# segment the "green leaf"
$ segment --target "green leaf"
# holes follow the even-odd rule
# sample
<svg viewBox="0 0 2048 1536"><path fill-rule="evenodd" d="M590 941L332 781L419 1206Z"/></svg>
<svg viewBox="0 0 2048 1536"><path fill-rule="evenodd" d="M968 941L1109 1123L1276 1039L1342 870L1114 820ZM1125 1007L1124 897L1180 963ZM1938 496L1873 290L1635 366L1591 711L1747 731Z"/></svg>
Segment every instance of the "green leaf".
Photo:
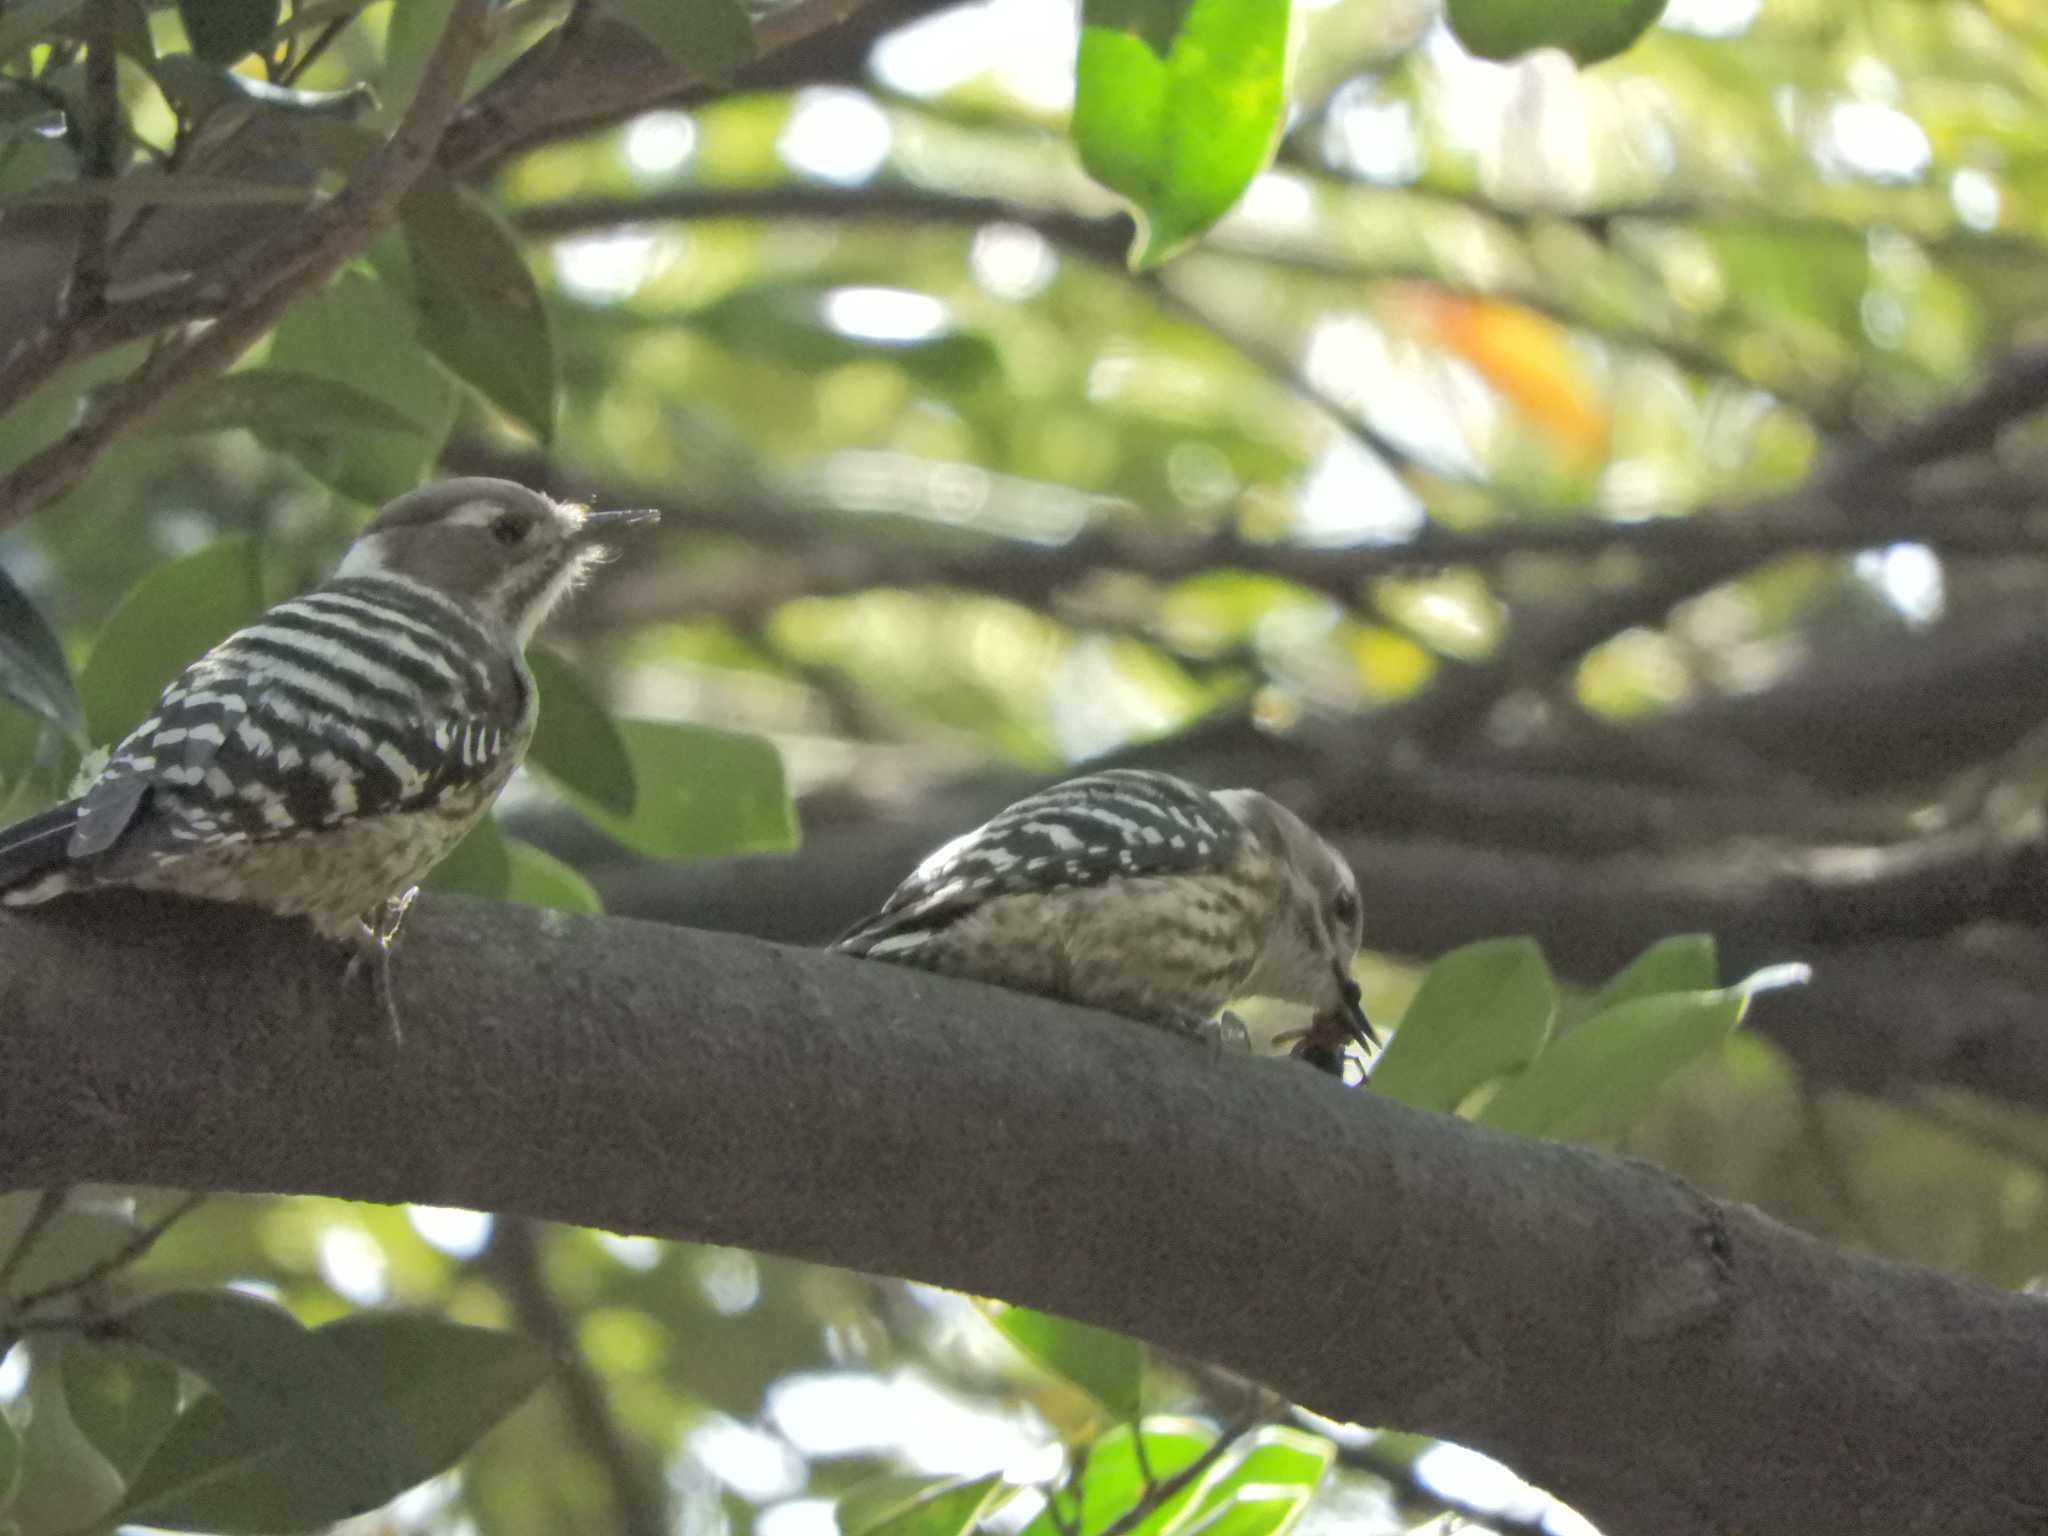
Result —
<svg viewBox="0 0 2048 1536"><path fill-rule="evenodd" d="M189 54L173 54L154 61L149 72L164 95L185 118L208 120L216 113L232 110L247 114L258 110L319 117L354 118L374 104L374 91L363 81L333 91L316 91L280 86Z"/></svg>
<svg viewBox="0 0 2048 1536"><path fill-rule="evenodd" d="M493 816L486 814L421 883L427 889L493 900L507 899L512 881L511 851Z"/></svg>
<svg viewBox="0 0 2048 1536"><path fill-rule="evenodd" d="M886 358L933 387L960 390L983 384L1000 370L1000 354L988 336L959 326L948 307L929 295L883 287L821 288L806 284L765 283L748 287L690 313L684 321L743 357L772 357L806 373L816 373L852 362Z"/></svg>
<svg viewBox="0 0 2048 1536"><path fill-rule="evenodd" d="M1421 1108L1450 1112L1474 1089L1534 1058L1550 1029L1557 1003L1555 988L1539 947L1527 937L1479 942L1450 952L1432 966L1389 1044L1375 1064L1371 1080L1375 1092Z"/></svg>
<svg viewBox="0 0 2048 1536"><path fill-rule="evenodd" d="M556 654L541 647L531 647L527 659L536 681L540 707L537 727L527 760L563 785L617 816L630 816L636 804L637 791L632 758L608 708L578 672Z"/></svg>
<svg viewBox="0 0 2048 1536"><path fill-rule="evenodd" d="M417 434L416 424L375 396L335 380L279 368L255 367L214 378L147 430L159 435L182 436L232 429L248 429L262 436L343 437L368 432Z"/></svg>
<svg viewBox="0 0 2048 1536"><path fill-rule="evenodd" d="M377 92L385 126L395 125L411 102L430 55L445 30L454 0L396 0L384 36L384 67Z"/></svg>
<svg viewBox="0 0 2048 1536"><path fill-rule="evenodd" d="M1285 116L1290 0L1084 0L1072 132L1085 169L1099 182L1129 201L1139 227L1130 262L1139 271L1158 264L1225 215L1273 156Z"/></svg>
<svg viewBox="0 0 2048 1536"><path fill-rule="evenodd" d="M266 441L289 453L317 477L353 499L375 506L417 485L431 467L452 426L459 401L457 388L418 342L409 310L383 283L361 272L348 272L327 289L294 307L276 331L268 362L272 367L323 377L379 399L413 424L409 433L381 432L342 438L311 428L267 432Z"/></svg>
<svg viewBox="0 0 2048 1536"><path fill-rule="evenodd" d="M54 1350L33 1344L27 1396L28 1418L20 1437L20 1482L6 1516L27 1533L75 1532L99 1529L121 1495L121 1478L71 1419Z"/></svg>
<svg viewBox="0 0 2048 1536"><path fill-rule="evenodd" d="M78 681L90 739L104 743L116 741L147 715L163 690L195 657L264 611L257 543L250 538L225 539L154 569L133 588L100 631Z"/></svg>
<svg viewBox="0 0 2048 1536"><path fill-rule="evenodd" d="M695 76L714 85L731 86L741 70L758 56L751 19L737 0L606 0L609 10L639 31L673 61Z"/></svg>
<svg viewBox="0 0 2048 1536"><path fill-rule="evenodd" d="M797 828L777 749L764 738L685 723L630 719L617 722L638 783L635 807L630 816L619 816L570 788L567 797L594 824L634 850L660 858L700 858L748 852L788 851L797 845Z"/></svg>
<svg viewBox="0 0 2048 1536"><path fill-rule="evenodd" d="M549 315L517 239L502 217L478 195L444 175L432 171L418 181L402 207L405 240L411 256L420 339L453 372L545 443L553 440L558 378Z"/></svg>
<svg viewBox="0 0 2048 1536"><path fill-rule="evenodd" d="M194 53L204 59L222 65L234 63L262 46L278 23L282 8L280 0L178 0L178 11Z"/></svg>
<svg viewBox="0 0 2048 1536"><path fill-rule="evenodd" d="M1250 1448L1223 1475L1206 1484L1186 1521L1176 1526L1176 1530L1244 1532L1249 1536L1277 1536L1299 1521L1334 1460L1337 1448L1324 1438L1282 1425L1262 1427L1251 1439Z"/></svg>
<svg viewBox="0 0 2048 1536"><path fill-rule="evenodd" d="M1446 0L1446 18L1453 33L1468 51L1484 59L1507 60L1542 47L1555 47L1568 53L1583 67L1622 53L1656 22L1665 9L1666 0L1515 0Z"/></svg>
<svg viewBox="0 0 2048 1536"><path fill-rule="evenodd" d="M6 572L0 568L0 693L63 732L74 745L85 745L85 718L62 646L37 609Z"/></svg>
<svg viewBox="0 0 2048 1536"><path fill-rule="evenodd" d="M1723 1044L1742 1018L1749 995L1742 988L1639 997L1607 1009L1553 1042L1522 1074L1506 1084L1483 1109L1478 1119L1497 1129L1567 1140L1602 1140L1623 1134L1640 1118L1666 1080L1685 1066Z"/></svg>
<svg viewBox="0 0 2048 1536"><path fill-rule="evenodd" d="M1134 1452L1134 1425L1122 1424L1095 1439L1090 1448L1078 1515L1064 1498L1060 1506L1069 1532L1097 1533L1133 1509L1147 1486L1146 1468L1156 1481L1170 1478L1185 1470L1214 1443L1215 1433L1207 1427L1184 1419L1153 1417L1144 1422L1145 1459L1142 1465ZM1127 1536L1162 1536L1199 1493L1206 1480L1198 1480L1196 1485L1181 1490L1131 1531ZM1063 1536L1061 1523L1046 1509L1025 1527L1023 1536Z"/></svg>
<svg viewBox="0 0 2048 1536"><path fill-rule="evenodd" d="M119 1346L91 1344L77 1337L65 1342L62 1364L63 1385L71 1416L82 1433L121 1475L132 1476L163 1436L177 1414L180 1380L175 1366L145 1350Z"/></svg>
<svg viewBox="0 0 2048 1536"><path fill-rule="evenodd" d="M526 904L593 915L603 914L603 903L597 891L572 867L535 846L518 839L507 838L503 840L509 859L509 876L505 892L508 899Z"/></svg>
<svg viewBox="0 0 2048 1536"><path fill-rule="evenodd" d="M1044 1368L1082 1388L1120 1421L1135 1421L1142 1411L1143 1347L1137 1341L1115 1333L1034 1309L1012 1306L994 1315L995 1325L1020 1351Z"/></svg>
<svg viewBox="0 0 2048 1536"><path fill-rule="evenodd" d="M1003 1482L1000 1473L974 1479L942 1480L919 1479L911 1489L895 1488L879 1498L880 1491L855 1490L840 1500L836 1512L839 1536L965 1536L976 1528Z"/></svg>
<svg viewBox="0 0 2048 1536"><path fill-rule="evenodd" d="M526 1398L554 1368L547 1350L517 1335L456 1325L436 1318L394 1313L358 1313L305 1335L306 1353L291 1360L291 1391L330 1399L322 1415L347 1421L341 1438L305 1436L301 1419L248 1410L224 1395L208 1395L182 1416L131 1486L120 1518L170 1529L259 1533L313 1529L371 1510L454 1463L490 1428Z"/></svg>
<svg viewBox="0 0 2048 1536"><path fill-rule="evenodd" d="M1585 1012L1590 1017L1623 1002L1663 993L1709 991L1719 985L1716 943L1712 934L1679 935L1658 941L1610 979L1597 992Z"/></svg>

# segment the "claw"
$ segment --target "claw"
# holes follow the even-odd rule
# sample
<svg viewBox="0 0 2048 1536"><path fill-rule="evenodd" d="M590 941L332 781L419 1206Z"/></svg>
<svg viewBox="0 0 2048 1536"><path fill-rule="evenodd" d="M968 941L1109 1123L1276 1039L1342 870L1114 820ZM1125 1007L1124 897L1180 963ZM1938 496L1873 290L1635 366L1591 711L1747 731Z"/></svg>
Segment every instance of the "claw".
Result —
<svg viewBox="0 0 2048 1536"><path fill-rule="evenodd" d="M343 976L344 989L352 985L366 962L370 967L370 979L374 1003L381 1014L389 1041L395 1047L403 1044L403 1033L394 992L391 951L408 911L418 895L418 887L411 887L398 896L387 898L367 914L350 941L351 954Z"/></svg>

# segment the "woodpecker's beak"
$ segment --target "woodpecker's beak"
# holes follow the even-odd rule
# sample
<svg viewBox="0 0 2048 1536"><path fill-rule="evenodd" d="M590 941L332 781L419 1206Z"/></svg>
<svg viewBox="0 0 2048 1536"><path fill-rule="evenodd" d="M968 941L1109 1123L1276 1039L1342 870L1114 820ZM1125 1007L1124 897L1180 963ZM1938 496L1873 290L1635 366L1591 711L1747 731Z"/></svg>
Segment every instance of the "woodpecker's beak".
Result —
<svg viewBox="0 0 2048 1536"><path fill-rule="evenodd" d="M655 509L632 509L625 510L591 511L586 514L578 530L579 536L598 536L620 528L650 524L660 521L660 512Z"/></svg>
<svg viewBox="0 0 2048 1536"><path fill-rule="evenodd" d="M1339 966L1338 977L1343 1003L1341 1018L1346 1030L1358 1044L1377 1050L1380 1045L1379 1039L1362 1007L1362 997L1358 984Z"/></svg>

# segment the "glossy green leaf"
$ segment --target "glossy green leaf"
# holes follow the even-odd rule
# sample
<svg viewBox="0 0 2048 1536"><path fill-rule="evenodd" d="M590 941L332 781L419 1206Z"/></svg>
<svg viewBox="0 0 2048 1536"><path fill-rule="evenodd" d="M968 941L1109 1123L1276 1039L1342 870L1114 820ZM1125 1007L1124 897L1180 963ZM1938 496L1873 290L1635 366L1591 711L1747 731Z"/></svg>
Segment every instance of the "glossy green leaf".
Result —
<svg viewBox="0 0 2048 1536"><path fill-rule="evenodd" d="M166 98L188 119L211 119L215 113L267 111L323 117L354 118L374 104L374 92L361 82L333 91L315 91L277 85L189 54L173 54L155 61L149 72Z"/></svg>
<svg viewBox="0 0 2048 1536"><path fill-rule="evenodd" d="M427 876L421 885L430 890L494 900L507 899L512 881L512 855L494 816L487 814Z"/></svg>
<svg viewBox="0 0 2048 1536"><path fill-rule="evenodd" d="M1452 951L1433 964L1388 1046L1375 1063L1371 1080L1375 1092L1417 1107L1449 1112L1477 1087L1528 1062L1543 1045L1557 1008L1556 990L1543 956L1532 939L1487 940Z"/></svg>
<svg viewBox="0 0 2048 1536"><path fill-rule="evenodd" d="M995 1326L1023 1353L1044 1368L1082 1388L1119 1420L1133 1421L1141 1414L1144 1358L1142 1345L1131 1338L1062 1317L1024 1307L1008 1307L994 1315Z"/></svg>
<svg viewBox="0 0 2048 1536"><path fill-rule="evenodd" d="M1244 1489L1197 1521L1182 1528L1190 1536L1270 1536L1281 1536L1298 1522L1305 1511L1309 1496L1305 1491L1267 1488L1259 1485Z"/></svg>
<svg viewBox="0 0 2048 1536"><path fill-rule="evenodd" d="M205 60L224 65L234 63L262 46L278 23L282 10L281 0L178 0L178 11L194 53Z"/></svg>
<svg viewBox="0 0 2048 1536"><path fill-rule="evenodd" d="M1486 59L1507 60L1542 47L1558 48L1571 55L1583 67L1622 53L1653 25L1665 10L1666 0L1542 0L1446 0L1445 13L1451 31L1469 52Z"/></svg>
<svg viewBox="0 0 2048 1536"><path fill-rule="evenodd" d="M965 1536L974 1530L1004 1484L999 1473L973 1479L929 1481L885 1505L857 1502L851 1494L840 1502L836 1512L839 1536Z"/></svg>
<svg viewBox="0 0 2048 1536"><path fill-rule="evenodd" d="M1586 1011L1589 1017L1626 1001L1663 993L1710 991L1720 983L1715 938L1707 933L1675 936L1658 941L1606 982L1595 995Z"/></svg>
<svg viewBox="0 0 2048 1536"><path fill-rule="evenodd" d="M774 358L811 374L857 361L886 358L927 384L948 389L971 389L995 376L1001 360L993 342L983 333L961 328L946 305L924 294L880 287L836 288L771 283L752 286L690 313L684 320L741 356Z"/></svg>
<svg viewBox="0 0 2048 1536"><path fill-rule="evenodd" d="M0 568L0 693L64 733L75 745L85 744L85 718L62 646L37 609L6 572Z"/></svg>
<svg viewBox="0 0 2048 1536"><path fill-rule="evenodd" d="M1148 1468L1153 1481L1169 1478L1184 1471L1214 1444L1215 1433L1206 1426L1178 1418L1154 1417L1144 1421L1145 1456L1142 1465L1134 1451L1134 1426L1124 1423L1098 1437L1091 1445L1077 1512L1071 1499L1062 1497L1060 1509L1068 1533L1077 1529L1086 1536L1099 1532L1131 1511L1145 1492ZM1130 1532L1128 1536L1162 1536L1199 1493L1193 1486L1183 1490ZM1064 1536L1061 1523L1046 1509L1025 1527L1023 1536Z"/></svg>
<svg viewBox="0 0 2048 1536"><path fill-rule="evenodd" d="M599 893L572 867L534 846L519 839L507 838L503 840L510 864L505 896L515 902L599 916L604 910Z"/></svg>
<svg viewBox="0 0 2048 1536"><path fill-rule="evenodd" d="M1724 1043L1746 1011L1747 991L1729 989L1642 997L1623 1002L1591 1018L1551 1044L1521 1075L1507 1083L1481 1111L1481 1122L1499 1129L1566 1140L1599 1140L1621 1135L1639 1119L1665 1081L1679 1070Z"/></svg>
<svg viewBox="0 0 2048 1536"><path fill-rule="evenodd" d="M787 791L779 752L766 738L678 722L627 719L617 723L632 763L638 793L632 815L619 816L570 788L568 797L589 820L619 841L640 852L663 858L702 858L748 852L787 851L797 845L795 813Z"/></svg>
<svg viewBox="0 0 2048 1536"><path fill-rule="evenodd" d="M302 1394L327 1397L322 1416L346 1421L337 1438L303 1434L303 1417L252 1412L229 1396L209 1394L183 1415L133 1483L121 1511L123 1519L171 1529L239 1533L309 1530L371 1510L457 1461L488 1429L529 1395L554 1368L547 1350L517 1335L462 1326L431 1317L394 1313L358 1313L304 1336L307 1350L273 1372Z"/></svg>
<svg viewBox="0 0 2048 1536"><path fill-rule="evenodd" d="M1298 1521L1335 1460L1336 1448L1327 1439L1286 1426L1269 1424L1249 1438L1249 1444L1219 1476L1205 1482L1198 1497L1175 1527L1176 1532L1194 1530L1249 1531L1277 1536Z"/></svg>
<svg viewBox="0 0 2048 1536"><path fill-rule="evenodd" d="M749 14L737 0L606 0L607 8L644 35L672 60L700 79L718 85L731 85L741 70L755 59L758 51Z"/></svg>
<svg viewBox="0 0 2048 1536"><path fill-rule="evenodd" d="M529 648L528 661L537 683L540 716L527 760L564 785L615 815L630 816L638 796L632 758L607 706L579 673L556 654L539 646Z"/></svg>
<svg viewBox="0 0 2048 1536"><path fill-rule="evenodd" d="M26 1392L28 1415L20 1436L20 1472L15 1497L6 1514L24 1533L65 1533L97 1530L121 1496L121 1478L71 1419L54 1350L31 1345L31 1371Z"/></svg>
<svg viewBox="0 0 2048 1536"><path fill-rule="evenodd" d="M552 439L556 412L557 370L549 315L514 232L479 195L441 173L422 176L402 207L403 229L411 260L420 339L455 374L545 443Z"/></svg>
<svg viewBox="0 0 2048 1536"><path fill-rule="evenodd" d="M75 1337L65 1342L62 1364L63 1386L71 1415L78 1428L115 1470L125 1477L132 1476L167 1431L178 1410L180 1386L177 1368L162 1358L139 1348L91 1343Z"/></svg>
<svg viewBox="0 0 2048 1536"><path fill-rule="evenodd" d="M1130 263L1139 270L1161 263L1227 213L1273 156L1285 116L1290 0L1084 0L1072 132L1084 166L1095 179L1128 201L1139 225Z"/></svg>
<svg viewBox="0 0 2048 1536"><path fill-rule="evenodd" d="M294 307L276 331L269 358L270 366L329 379L379 399L412 424L410 433L380 432L339 437L322 431L266 430L265 439L290 454L321 480L356 500L375 506L417 485L432 466L452 426L459 401L459 390L418 341L410 309L380 281L360 272L348 272L327 289Z"/></svg>
<svg viewBox="0 0 2048 1536"><path fill-rule="evenodd" d="M258 367L220 376L211 380L148 430L161 435L180 436L231 429L249 429L263 436L324 437L348 436L369 432L414 435L418 429L414 422L375 396L336 380L279 368Z"/></svg>
<svg viewBox="0 0 2048 1536"><path fill-rule="evenodd" d="M256 619L265 609L255 540L230 537L155 568L134 587L99 632L79 679L79 693L91 739L102 744L114 742L148 715L164 688L193 660L236 629Z"/></svg>

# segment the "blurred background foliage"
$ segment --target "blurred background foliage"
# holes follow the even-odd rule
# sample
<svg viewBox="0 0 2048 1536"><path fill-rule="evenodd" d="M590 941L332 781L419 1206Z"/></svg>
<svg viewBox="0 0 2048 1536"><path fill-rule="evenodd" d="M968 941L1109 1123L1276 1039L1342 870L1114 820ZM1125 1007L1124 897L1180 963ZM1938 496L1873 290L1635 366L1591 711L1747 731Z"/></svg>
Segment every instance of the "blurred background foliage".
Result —
<svg viewBox="0 0 2048 1536"><path fill-rule="evenodd" d="M434 472L504 473L590 500L668 512L553 628L542 689L563 727L438 884L816 942L862 911L927 848L1044 777L1103 754L1276 789L1344 842L1367 888L1369 1009L1398 1020L1429 956L1475 938L1532 932L1563 979L1588 990L1659 936L1712 931L1734 970L1804 958L1815 983L1661 1086L1620 1145L1829 1239L2018 1288L2048 1274L2048 952L2038 940L2048 664L2044 306L2048 288L2048 16L2024 0L1680 0L1623 56L1583 73L1552 52L1501 65L1472 57L1426 0L1305 3L1278 157L1214 231L1163 266L1132 273L1130 220L1081 172L1071 137L1077 16L1063 0L897 1L787 67L584 124L563 113L433 173L394 231L224 378L100 455L61 499L6 503L0 562L79 678L75 718L17 623L0 753L10 814L44 800L208 640L327 569L372 504ZM882 1472L1048 1479L1102 1409L1024 1359L967 1299L779 1259L438 1212L218 1197L174 1225L138 1270L143 1285L238 1282L314 1322L398 1302L571 1345L581 1365L364 1530L826 1532L839 1495ZM93 92L77 29L118 13L121 173L213 178L119 210L114 298L212 237L242 250L393 120L448 7L335 0L270 8L269 69L222 43L189 49L179 7L23 2L0 10L0 357L28 344L95 202L58 191L91 173ZM1392 1530L1455 1507L1505 1530L1575 1530L1574 1518L1471 1452L1335 1432L1341 1452L1303 1526ZM138 338L48 376L0 417L0 476L34 463L147 348ZM87 1191L121 1221L49 1234L48 1262L105 1258L161 1200ZM563 4L502 6L478 87L563 23ZM1219 1415L1213 1382L1160 1362L1149 1407ZM0 1399L29 1423L26 1347L0 1367Z"/></svg>

